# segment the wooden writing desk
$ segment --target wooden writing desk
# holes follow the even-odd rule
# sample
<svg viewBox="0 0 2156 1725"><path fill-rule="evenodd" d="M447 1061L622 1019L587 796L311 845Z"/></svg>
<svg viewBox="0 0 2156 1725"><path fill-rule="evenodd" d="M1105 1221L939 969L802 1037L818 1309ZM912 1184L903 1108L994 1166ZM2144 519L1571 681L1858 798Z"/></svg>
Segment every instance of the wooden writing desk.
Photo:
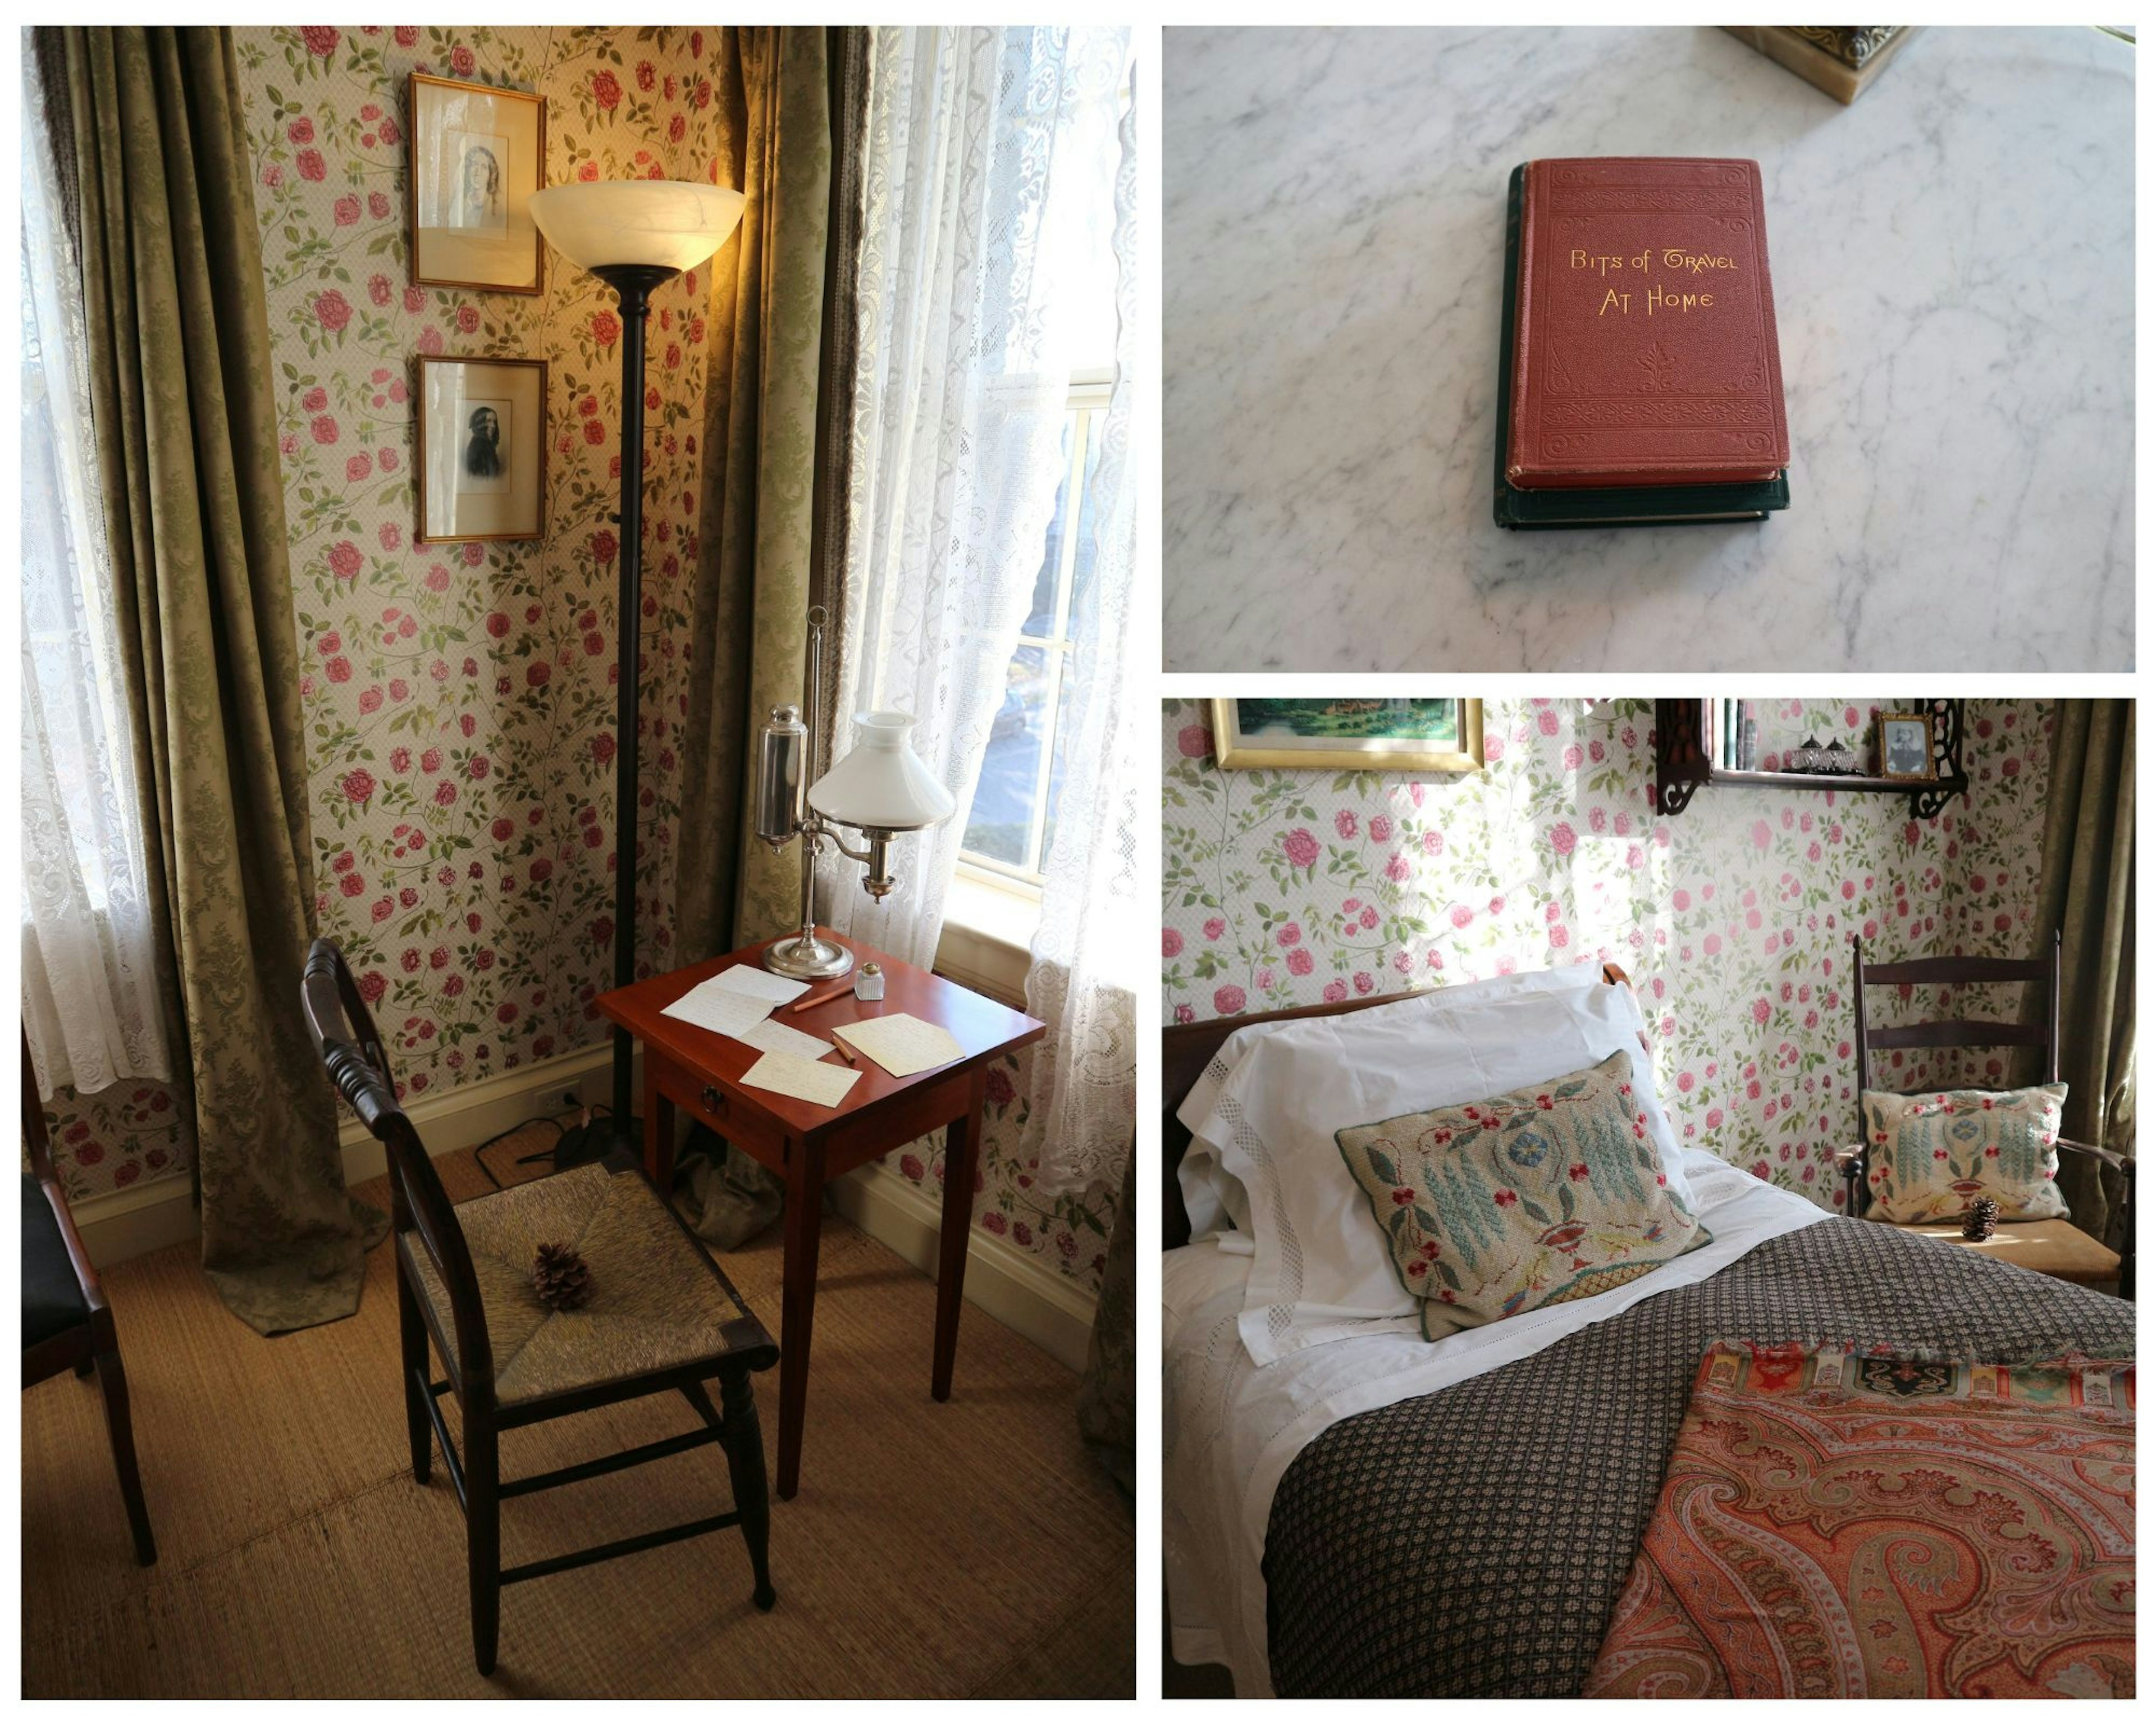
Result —
<svg viewBox="0 0 2156 1725"><path fill-rule="evenodd" d="M778 1009L777 1021L820 1038L870 1017L906 1013L944 1027L965 1050L958 1060L907 1078L896 1078L864 1055L856 1055L860 1076L836 1109L740 1084L758 1050L663 1013L698 983L736 963L759 968L766 942L598 996L598 1009L644 1045L643 1109L646 1169L662 1194L671 1192L675 1110L678 1106L786 1182L777 1491L789 1500L798 1489L824 1182L945 1126L947 1129L932 1392L937 1401L948 1399L963 1283L987 1070L994 1060L1044 1035L1043 1024L921 969L850 940L857 960L875 959L886 973L886 999L860 1002L850 992L799 1013Z"/></svg>

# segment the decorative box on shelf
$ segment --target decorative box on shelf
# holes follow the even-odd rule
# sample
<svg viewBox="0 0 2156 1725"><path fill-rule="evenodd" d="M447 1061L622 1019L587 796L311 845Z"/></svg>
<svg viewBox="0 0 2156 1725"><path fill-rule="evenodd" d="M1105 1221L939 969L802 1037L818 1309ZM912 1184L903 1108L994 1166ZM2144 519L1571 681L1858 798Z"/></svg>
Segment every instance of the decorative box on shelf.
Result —
<svg viewBox="0 0 2156 1725"><path fill-rule="evenodd" d="M1900 49L1917 33L1914 26L1872 26L1809 27L1754 25L1723 28L1731 34L1845 105L1852 104L1876 78Z"/></svg>
<svg viewBox="0 0 2156 1725"><path fill-rule="evenodd" d="M1665 816L1682 813L1702 785L1889 793L1907 796L1912 817L1924 819L1938 814L1969 786L1961 761L1964 702L1955 698L1917 702L1916 710L1931 716L1931 773L1922 779L1836 770L1770 771L1733 768L1719 763L1712 734L1716 702L1696 700L1656 701L1656 808ZM1820 757L1855 760L1854 752L1844 743L1816 751Z"/></svg>

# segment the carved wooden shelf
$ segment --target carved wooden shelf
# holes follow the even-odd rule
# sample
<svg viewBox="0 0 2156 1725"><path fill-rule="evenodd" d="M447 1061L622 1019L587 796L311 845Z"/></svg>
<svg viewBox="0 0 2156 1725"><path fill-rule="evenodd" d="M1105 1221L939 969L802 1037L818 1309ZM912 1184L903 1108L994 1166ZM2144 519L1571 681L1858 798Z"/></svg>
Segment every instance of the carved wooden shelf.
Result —
<svg viewBox="0 0 2156 1725"><path fill-rule="evenodd" d="M1918 782L1869 775L1730 769L1714 764L1709 751L1707 733L1707 701L1661 699L1656 701L1656 808L1665 816L1682 813L1698 788L1707 785L1888 793L1908 796L1912 817L1925 819L1940 813L1969 783L1961 764L1964 702L1959 700L1936 699L1921 704L1933 714L1933 778Z"/></svg>

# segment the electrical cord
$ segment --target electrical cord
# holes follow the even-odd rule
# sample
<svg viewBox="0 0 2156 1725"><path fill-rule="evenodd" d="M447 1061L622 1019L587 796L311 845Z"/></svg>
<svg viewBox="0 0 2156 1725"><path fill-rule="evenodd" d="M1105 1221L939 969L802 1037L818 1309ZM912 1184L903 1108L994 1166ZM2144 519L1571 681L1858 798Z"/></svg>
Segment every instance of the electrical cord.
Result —
<svg viewBox="0 0 2156 1725"><path fill-rule="evenodd" d="M495 1145L534 1125L552 1124L557 1127L557 1139L566 1129L559 1120L548 1117L531 1117L495 1135L473 1148L474 1159L497 1190L503 1189L503 1182L487 1163L485 1153ZM520 1162L534 1158L520 1158Z"/></svg>

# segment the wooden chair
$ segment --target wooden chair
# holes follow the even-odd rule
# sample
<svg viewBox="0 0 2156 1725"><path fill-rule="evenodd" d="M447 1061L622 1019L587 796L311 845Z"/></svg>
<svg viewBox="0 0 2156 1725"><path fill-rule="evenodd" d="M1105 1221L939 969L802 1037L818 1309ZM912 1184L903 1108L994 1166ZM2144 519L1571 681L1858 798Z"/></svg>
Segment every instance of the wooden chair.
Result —
<svg viewBox="0 0 2156 1725"><path fill-rule="evenodd" d="M501 1587L738 1525L747 1543L759 1609L775 1603L767 1563L769 1514L765 1465L749 1374L775 1366L780 1352L727 1280L630 1159L613 1157L452 1206L420 1139L395 1097L382 1044L336 945L317 939L304 968L303 1008L329 1079L388 1153L405 1400L413 1478L427 1485L436 1440L466 1517L474 1653L481 1676L495 1670ZM503 1569L500 1561L500 1502L637 1466L714 1442L726 1448L735 1507L730 1512ZM499 1435L506 1430L670 1390L681 1394L703 1422L695 1431L518 1480L500 1477ZM557 1313L537 1298L529 1276L538 1244L572 1241L591 1270L594 1296L584 1308ZM452 1444L439 1403L454 1393L462 1413L464 1454ZM431 1378L429 1340L447 1368L444 1379ZM723 1413L715 1409L702 1384L717 1378Z"/></svg>
<svg viewBox="0 0 2156 1725"><path fill-rule="evenodd" d="M2060 942L2056 933L2049 958L2023 961L1954 956L1866 966L1861 937L1853 937L1858 1125L1856 1145L1840 1153L1847 1214L1861 1216L1868 1201L1868 1135L1862 1116L1861 1094L1870 1081L1870 1050L2028 1047L2040 1050L2044 1082L2058 1081ZM2134 1298L2134 1158L2101 1147L2060 1137L2058 1151L2088 1156L2120 1172L2125 1183L2123 1250L2116 1253L2066 1219L2000 1223L1989 1242L1962 1242L1959 1222L1890 1225L1976 1247L2009 1262L2066 1281L2100 1287L2116 1281L2121 1298ZM2015 1024L1962 1019L1893 1026L1869 1027L1864 1003L1866 986L1931 986L2020 983L2043 990L2041 1023Z"/></svg>
<svg viewBox="0 0 2156 1725"><path fill-rule="evenodd" d="M26 1037L23 1047L23 1115L31 1169L22 1177L23 1387L27 1389L70 1368L81 1378L95 1371L102 1391L108 1433L138 1563L153 1565L157 1553L136 1462L126 1380L112 1314L81 1242L55 1173L33 1065Z"/></svg>

